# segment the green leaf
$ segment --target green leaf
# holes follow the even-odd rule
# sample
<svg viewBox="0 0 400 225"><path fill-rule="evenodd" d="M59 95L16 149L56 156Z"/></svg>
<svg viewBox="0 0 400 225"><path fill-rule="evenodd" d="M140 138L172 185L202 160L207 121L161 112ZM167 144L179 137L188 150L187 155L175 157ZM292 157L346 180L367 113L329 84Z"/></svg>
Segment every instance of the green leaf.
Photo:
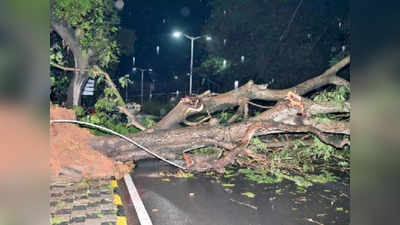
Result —
<svg viewBox="0 0 400 225"><path fill-rule="evenodd" d="M256 195L254 193L250 192L243 192L245 193L240 193L243 195L249 198L255 198Z"/></svg>
<svg viewBox="0 0 400 225"><path fill-rule="evenodd" d="M55 80L54 76L50 76L50 85L53 86L55 84Z"/></svg>

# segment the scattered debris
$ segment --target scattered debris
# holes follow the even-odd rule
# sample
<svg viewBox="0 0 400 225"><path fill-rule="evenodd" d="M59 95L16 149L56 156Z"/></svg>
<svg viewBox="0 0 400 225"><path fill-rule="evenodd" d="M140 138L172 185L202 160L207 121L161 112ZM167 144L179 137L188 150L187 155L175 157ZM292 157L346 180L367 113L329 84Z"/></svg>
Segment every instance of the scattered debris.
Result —
<svg viewBox="0 0 400 225"><path fill-rule="evenodd" d="M324 225L324 224L314 220L310 218L306 218L306 221L320 225Z"/></svg>
<svg viewBox="0 0 400 225"><path fill-rule="evenodd" d="M224 183L221 185L224 187L234 187L235 185L236 184Z"/></svg>
<svg viewBox="0 0 400 225"><path fill-rule="evenodd" d="M248 203L243 202L239 201L236 200L231 198L230 200L233 202L237 203L237 204L246 206L255 210L258 210L258 207L250 204Z"/></svg>
<svg viewBox="0 0 400 225"><path fill-rule="evenodd" d="M228 188L225 188L224 191L230 194L234 193L233 192L233 190Z"/></svg>
<svg viewBox="0 0 400 225"><path fill-rule="evenodd" d="M255 198L256 195L254 193L250 192L245 192L241 194L249 198Z"/></svg>

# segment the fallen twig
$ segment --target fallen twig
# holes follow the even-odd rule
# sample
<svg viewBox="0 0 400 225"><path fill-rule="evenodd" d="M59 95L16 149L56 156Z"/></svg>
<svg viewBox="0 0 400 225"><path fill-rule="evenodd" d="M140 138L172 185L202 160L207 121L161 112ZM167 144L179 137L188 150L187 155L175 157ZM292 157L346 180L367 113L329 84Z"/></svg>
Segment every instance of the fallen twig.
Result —
<svg viewBox="0 0 400 225"><path fill-rule="evenodd" d="M323 223L316 221L310 218L306 218L305 217L306 221L320 225L325 225Z"/></svg>
<svg viewBox="0 0 400 225"><path fill-rule="evenodd" d="M246 206L255 210L258 210L258 207L250 204L248 203L243 202L239 201L236 200L231 198L230 200L233 202L237 203L237 204Z"/></svg>

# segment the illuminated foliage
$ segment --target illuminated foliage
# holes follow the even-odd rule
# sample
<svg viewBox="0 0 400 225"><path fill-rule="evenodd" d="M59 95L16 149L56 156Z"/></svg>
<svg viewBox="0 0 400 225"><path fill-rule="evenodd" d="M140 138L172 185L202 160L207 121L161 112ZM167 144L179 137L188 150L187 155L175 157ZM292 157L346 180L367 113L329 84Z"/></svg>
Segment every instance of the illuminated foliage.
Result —
<svg viewBox="0 0 400 225"><path fill-rule="evenodd" d="M116 9L115 9L113 0L54 0L51 11L54 18L58 21L62 21L69 25L74 29L76 38L79 38L83 50L83 54L87 54L87 51L90 49L96 53L95 57L101 67L106 67L118 61L118 57L119 51L117 41L120 20Z"/></svg>

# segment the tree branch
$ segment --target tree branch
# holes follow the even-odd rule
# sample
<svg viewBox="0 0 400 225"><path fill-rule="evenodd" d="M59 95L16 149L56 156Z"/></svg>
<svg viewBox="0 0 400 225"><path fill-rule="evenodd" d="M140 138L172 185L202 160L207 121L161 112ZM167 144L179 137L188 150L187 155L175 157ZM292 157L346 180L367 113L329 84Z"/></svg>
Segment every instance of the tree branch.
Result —
<svg viewBox="0 0 400 225"><path fill-rule="evenodd" d="M88 72L91 70L87 69L81 69L77 68L65 67L54 63L50 63L50 66L66 71L77 72Z"/></svg>
<svg viewBox="0 0 400 225"><path fill-rule="evenodd" d="M143 130L147 129L145 127L138 122L136 120L135 116L131 113L129 111L126 106L126 104L120 94L116 86L112 80L109 74L97 67L96 66L96 70L94 70L94 73L97 74L102 74L104 75L106 79L106 84L107 82L108 86L114 90L114 93L118 99L118 102L120 102L118 109L120 110L120 112L124 114L129 118L130 122L127 126L132 125L143 131Z"/></svg>
<svg viewBox="0 0 400 225"><path fill-rule="evenodd" d="M98 68L97 69L97 70L82 69L66 67L54 63L50 63L50 65L56 68L66 71L73 71L88 72L92 71L96 74L102 74L104 75L106 79L106 83L107 83L109 87L113 89L115 94L119 101L117 102L122 102L118 108L120 112L124 114L129 118L130 122L127 126L132 125L143 131L143 130L147 129L142 125L136 121L135 117L132 113L131 114L127 108L125 103L118 90L116 86L112 80L109 74L102 70Z"/></svg>
<svg viewBox="0 0 400 225"><path fill-rule="evenodd" d="M242 98L247 98L250 100L255 99L271 101L278 101L284 99L290 92L295 93L298 95L303 95L313 90L328 84L332 84L349 85L349 83L343 79L336 76L337 72L342 69L350 63L350 56L348 56L335 65L330 68L320 75L297 85L297 86L291 88L279 90L272 90L267 88L267 85L256 85L252 80L237 89L221 94L214 96L204 95L206 96L197 97L204 107L203 107L201 112L207 112L211 113L223 110L240 105ZM157 125L157 128L162 129L169 129L178 126L178 124L189 116L200 112L197 111L189 111L190 107L184 104L179 104L169 112Z"/></svg>

